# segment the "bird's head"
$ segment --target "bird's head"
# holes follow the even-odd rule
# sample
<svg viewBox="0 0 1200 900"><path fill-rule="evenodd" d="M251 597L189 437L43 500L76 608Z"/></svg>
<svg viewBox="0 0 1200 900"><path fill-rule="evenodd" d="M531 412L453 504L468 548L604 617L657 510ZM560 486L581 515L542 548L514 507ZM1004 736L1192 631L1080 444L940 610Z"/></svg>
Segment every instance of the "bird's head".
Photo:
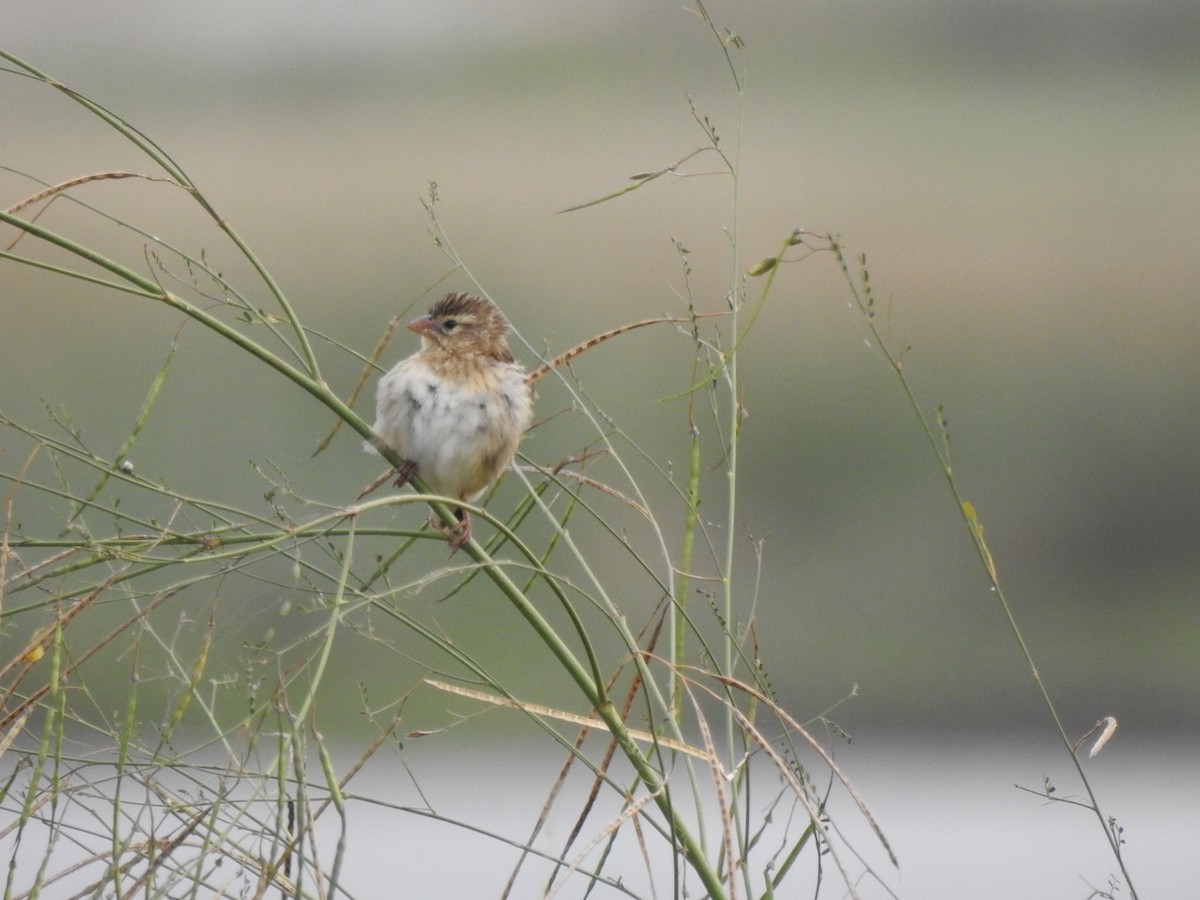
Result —
<svg viewBox="0 0 1200 900"><path fill-rule="evenodd" d="M421 336L425 349L455 354L473 354L492 357L510 363L512 358L507 342L508 322L498 308L485 297L464 293L450 293L433 305L426 314L408 323L407 328Z"/></svg>

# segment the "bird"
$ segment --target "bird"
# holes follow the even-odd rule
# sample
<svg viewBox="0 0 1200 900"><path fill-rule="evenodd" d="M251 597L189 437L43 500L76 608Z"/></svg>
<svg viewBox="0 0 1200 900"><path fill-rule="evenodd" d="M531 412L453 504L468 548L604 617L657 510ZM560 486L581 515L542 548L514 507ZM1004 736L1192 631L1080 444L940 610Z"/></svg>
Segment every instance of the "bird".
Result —
<svg viewBox="0 0 1200 900"><path fill-rule="evenodd" d="M417 476L434 492L467 504L479 498L510 464L532 419L532 392L523 367L514 360L507 341L509 322L489 298L455 291L434 303L425 314L405 326L421 337L421 348L380 377L376 391L375 445L390 448L405 462L396 469L398 488ZM460 506L453 511L458 524L447 529L436 515L431 516L430 525L447 535L452 555L472 538L470 514Z"/></svg>

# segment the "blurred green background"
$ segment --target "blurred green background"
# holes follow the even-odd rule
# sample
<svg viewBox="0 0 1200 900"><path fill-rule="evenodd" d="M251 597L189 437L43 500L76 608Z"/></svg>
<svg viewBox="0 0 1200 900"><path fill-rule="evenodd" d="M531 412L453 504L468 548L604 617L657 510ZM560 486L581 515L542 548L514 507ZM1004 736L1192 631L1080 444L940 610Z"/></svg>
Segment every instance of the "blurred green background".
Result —
<svg viewBox="0 0 1200 900"><path fill-rule="evenodd" d="M532 346L557 351L622 322L684 309L674 237L692 250L693 290L702 308L720 309L729 274L730 182L717 176L660 181L612 203L562 216L555 212L620 188L632 173L665 167L704 142L686 99L713 122L741 166L741 266L772 253L793 227L840 233L853 250L867 252L886 330L909 349L905 368L926 409L945 403L957 476L980 515L1007 591L1070 728L1114 714L1130 736L1200 723L1200 296L1196 244L1200 231L1200 7L1190 2L710 3L712 16L744 39L745 103L740 111L724 60L702 21L675 2L420 2L396 3L29 4L5 9L2 46L111 107L168 150L255 248L309 324L367 353L389 319L424 296L447 269L418 201L436 180L441 220L474 273ZM777 689L802 715L822 710L858 684L861 696L837 712L843 725L1004 729L1046 723L935 462L893 378L865 337L831 257L787 268L743 356L748 417L742 447L742 525L766 541L760 606L763 652ZM137 466L191 493L244 497L265 489L245 460L276 462L342 504L379 469L347 434L315 460L308 457L330 422L299 392L190 325ZM0 263L0 408L17 419L45 423L41 401L68 410L97 454L117 451L180 323L165 310ZM148 171L148 164L97 121L52 91L7 73L0 77L0 162L51 183L106 168ZM654 402L687 384L687 342L662 329L608 343L577 366L593 394L661 459L681 458L687 427L681 411ZM92 184L82 195L193 251L221 243L188 200L157 184ZM90 238L136 266L143 250L60 203L43 221ZM475 621L482 633L519 626L478 606L445 614ZM6 208L36 190L28 181L0 172ZM358 371L340 355L326 375L344 395ZM542 462L557 460L535 435L525 452Z"/></svg>

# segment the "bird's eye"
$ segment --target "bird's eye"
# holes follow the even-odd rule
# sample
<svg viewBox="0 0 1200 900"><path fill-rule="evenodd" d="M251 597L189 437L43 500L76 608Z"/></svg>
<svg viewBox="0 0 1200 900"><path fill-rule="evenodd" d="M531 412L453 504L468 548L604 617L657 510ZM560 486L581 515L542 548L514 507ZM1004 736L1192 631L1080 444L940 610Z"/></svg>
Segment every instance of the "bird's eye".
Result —
<svg viewBox="0 0 1200 900"><path fill-rule="evenodd" d="M445 331L451 331L455 329L459 324L457 320L450 318L452 319L445 319L442 324Z"/></svg>

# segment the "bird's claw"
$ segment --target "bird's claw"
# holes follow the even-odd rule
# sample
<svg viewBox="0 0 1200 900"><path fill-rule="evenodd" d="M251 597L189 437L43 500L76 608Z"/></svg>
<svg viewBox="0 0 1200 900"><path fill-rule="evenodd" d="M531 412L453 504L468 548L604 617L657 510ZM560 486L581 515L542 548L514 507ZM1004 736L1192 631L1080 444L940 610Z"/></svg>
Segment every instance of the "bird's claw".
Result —
<svg viewBox="0 0 1200 900"><path fill-rule="evenodd" d="M417 468L415 463L411 461L407 461L395 470L397 477L394 485L399 488L405 485L415 473Z"/></svg>
<svg viewBox="0 0 1200 900"><path fill-rule="evenodd" d="M470 517L463 512L463 516L458 525L454 526L447 534L456 535L450 539L451 556L472 539L472 531Z"/></svg>
<svg viewBox="0 0 1200 900"><path fill-rule="evenodd" d="M450 545L451 556L472 539L472 526L469 514L465 510L459 509L454 512L458 522L452 526L446 526L436 514L430 517L429 524L436 530L447 537Z"/></svg>

